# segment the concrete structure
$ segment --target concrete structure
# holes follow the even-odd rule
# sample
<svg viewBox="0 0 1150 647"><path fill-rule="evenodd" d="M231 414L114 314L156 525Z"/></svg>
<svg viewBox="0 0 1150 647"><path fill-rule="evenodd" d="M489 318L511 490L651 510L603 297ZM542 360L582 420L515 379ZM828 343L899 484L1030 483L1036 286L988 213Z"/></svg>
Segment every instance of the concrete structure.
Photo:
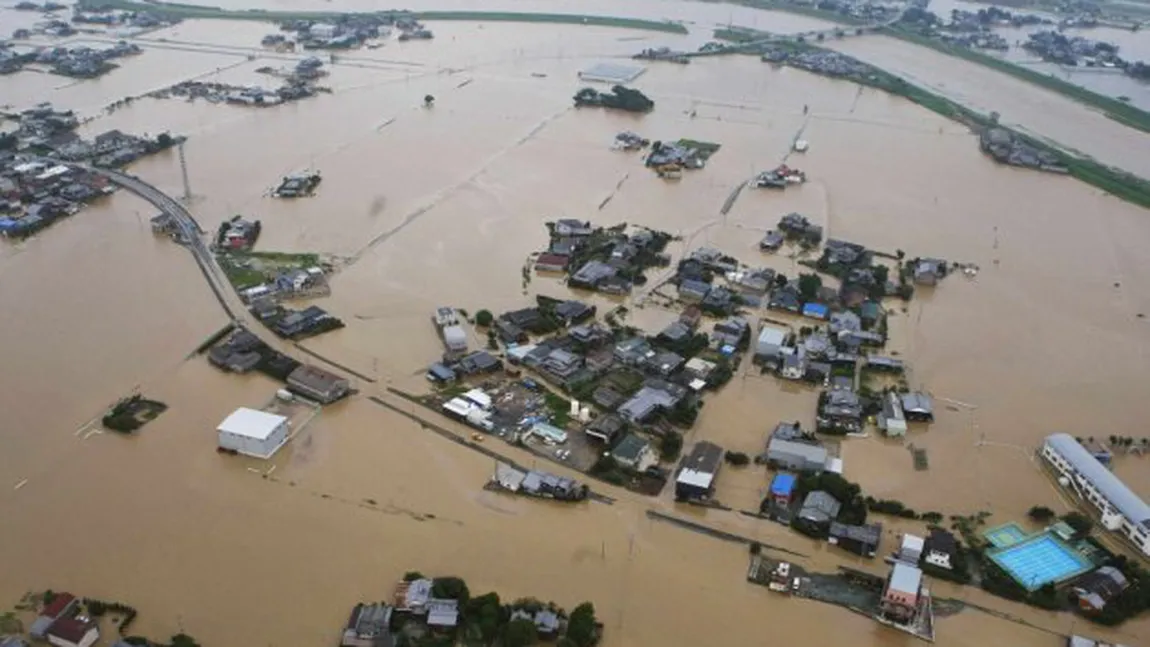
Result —
<svg viewBox="0 0 1150 647"><path fill-rule="evenodd" d="M1080 578L1075 582L1072 590L1077 598L1081 610L1088 613L1096 613L1102 611L1108 602L1128 588L1130 583L1124 574L1113 566L1104 566Z"/></svg>
<svg viewBox="0 0 1150 647"><path fill-rule="evenodd" d="M241 407L228 416L217 428L219 447L256 458L269 459L286 443L289 435L289 423L286 417L248 408Z"/></svg>
<svg viewBox="0 0 1150 647"><path fill-rule="evenodd" d="M350 393L350 385L347 380L327 371L314 366L305 364L298 367L287 378L288 388L294 392L324 404L334 402Z"/></svg>
<svg viewBox="0 0 1150 647"><path fill-rule="evenodd" d="M704 441L696 444L689 455L683 461L675 485L676 499L690 499L707 498L713 493L714 481L722 462L723 454L722 448L712 443Z"/></svg>
<svg viewBox="0 0 1150 647"><path fill-rule="evenodd" d="M1103 527L1126 538L1145 555L1150 556L1150 507L1073 438L1069 434L1057 433L1047 437L1040 452L1041 456L1080 498L1088 502L1099 511Z"/></svg>
<svg viewBox="0 0 1150 647"><path fill-rule="evenodd" d="M919 568L902 563L896 562L893 567L887 581L880 604L880 613L888 619L905 624L913 621L917 614L919 600L922 589L922 573Z"/></svg>

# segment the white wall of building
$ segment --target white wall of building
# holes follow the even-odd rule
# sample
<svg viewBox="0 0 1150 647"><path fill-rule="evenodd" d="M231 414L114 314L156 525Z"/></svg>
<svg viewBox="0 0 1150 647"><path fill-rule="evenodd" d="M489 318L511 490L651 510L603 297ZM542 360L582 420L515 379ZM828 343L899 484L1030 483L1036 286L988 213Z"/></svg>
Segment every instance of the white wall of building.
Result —
<svg viewBox="0 0 1150 647"><path fill-rule="evenodd" d="M1150 555L1150 533L1133 521L1124 517L1088 479L1081 477L1056 449L1049 444L1044 444L1041 455L1059 474L1071 480L1084 498L1100 512L1102 525L1108 530L1119 533L1126 537L1146 555Z"/></svg>
<svg viewBox="0 0 1150 647"><path fill-rule="evenodd" d="M286 441L288 434L288 425L286 421L279 425L267 438L262 440L221 430L218 434L219 438L218 442L220 447L236 451L242 454L259 458L270 458Z"/></svg>

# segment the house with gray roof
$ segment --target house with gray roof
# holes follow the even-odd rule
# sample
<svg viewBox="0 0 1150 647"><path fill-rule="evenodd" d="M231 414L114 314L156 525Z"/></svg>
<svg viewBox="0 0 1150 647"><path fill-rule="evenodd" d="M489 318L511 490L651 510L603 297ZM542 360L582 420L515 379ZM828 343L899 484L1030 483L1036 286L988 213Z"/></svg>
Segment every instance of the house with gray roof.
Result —
<svg viewBox="0 0 1150 647"><path fill-rule="evenodd" d="M733 316L728 318L721 322L715 324L711 336L712 340L720 346L737 346L745 339L749 332L749 325L746 319L742 317Z"/></svg>
<svg viewBox="0 0 1150 647"><path fill-rule="evenodd" d="M707 296L711 290L711 285L705 282L691 279L683 279L678 286L678 292L680 300L690 303L702 302Z"/></svg>
<svg viewBox="0 0 1150 647"><path fill-rule="evenodd" d="M649 419L656 413L674 408L686 394L686 389L679 385L660 380L652 380L647 381L637 393L619 407L617 413L625 419L633 423L640 423Z"/></svg>
<svg viewBox="0 0 1150 647"><path fill-rule="evenodd" d="M801 509L792 524L813 536L825 537L829 532L831 523L835 521L841 509L841 503L832 495L825 491L819 490L808 493L804 500Z"/></svg>
<svg viewBox="0 0 1150 647"><path fill-rule="evenodd" d="M805 472L820 473L824 470L828 455L826 448L821 445L776 437L771 437L767 444L766 451L764 455L769 465L776 469L785 469L798 472Z"/></svg>
<svg viewBox="0 0 1150 647"><path fill-rule="evenodd" d="M631 469L641 471L658 462L650 442L644 438L632 433L624 437L610 454L617 463Z"/></svg>
<svg viewBox="0 0 1150 647"><path fill-rule="evenodd" d="M558 348L551 351L541 364L540 367L543 371L561 380L567 379L582 368L583 364L583 357L564 349Z"/></svg>
<svg viewBox="0 0 1150 647"><path fill-rule="evenodd" d="M914 422L933 422L934 417L933 412L933 402L931 397L924 393L915 391L902 394L901 401L903 411L907 420Z"/></svg>
<svg viewBox="0 0 1150 647"><path fill-rule="evenodd" d="M684 365L685 359L676 353L668 351L663 351L657 353L645 361L644 366L645 370L653 374L663 377L668 377Z"/></svg>
<svg viewBox="0 0 1150 647"><path fill-rule="evenodd" d="M612 414L598 416L584 430L586 435L597 439L605 443L611 443L625 427L625 423L619 416Z"/></svg>
<svg viewBox="0 0 1150 647"><path fill-rule="evenodd" d="M586 263L575 272L570 278L568 282L570 286L579 288L590 289L596 289L610 279L614 278L618 272L615 268L601 261L595 260L591 260Z"/></svg>
<svg viewBox="0 0 1150 647"><path fill-rule="evenodd" d="M394 642L390 633L390 621L393 609L387 604L374 604L368 605L358 604L353 610L343 634L340 647L392 647Z"/></svg>

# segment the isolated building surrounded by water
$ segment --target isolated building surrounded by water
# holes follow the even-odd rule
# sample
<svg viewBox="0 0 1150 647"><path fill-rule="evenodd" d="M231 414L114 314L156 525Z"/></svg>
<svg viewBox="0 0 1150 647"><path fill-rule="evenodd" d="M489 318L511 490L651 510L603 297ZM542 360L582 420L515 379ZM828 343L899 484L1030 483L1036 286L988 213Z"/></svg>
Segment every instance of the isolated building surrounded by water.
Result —
<svg viewBox="0 0 1150 647"><path fill-rule="evenodd" d="M228 416L217 428L219 447L228 450L256 458L269 459L287 442L289 434L289 423L286 417L249 408L241 407Z"/></svg>

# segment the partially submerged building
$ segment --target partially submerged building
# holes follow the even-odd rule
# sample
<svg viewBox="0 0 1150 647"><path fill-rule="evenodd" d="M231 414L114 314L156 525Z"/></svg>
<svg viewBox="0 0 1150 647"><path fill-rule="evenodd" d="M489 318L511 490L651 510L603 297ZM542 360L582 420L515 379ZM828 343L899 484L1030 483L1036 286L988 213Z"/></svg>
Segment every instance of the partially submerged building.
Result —
<svg viewBox="0 0 1150 647"><path fill-rule="evenodd" d="M723 451L721 447L709 442L703 441L696 444L689 455L683 460L675 483L675 492L677 500L708 499L713 493L715 480L723 459Z"/></svg>
<svg viewBox="0 0 1150 647"><path fill-rule="evenodd" d="M879 549L882 533L882 524L849 525L831 522L828 534L828 543L838 546L848 551L864 557L874 557Z"/></svg>
<svg viewBox="0 0 1150 647"><path fill-rule="evenodd" d="M340 647L393 647L394 643L390 630L390 624L393 608L389 605L378 603L369 605L357 604L353 610L342 635Z"/></svg>
<svg viewBox="0 0 1150 647"><path fill-rule="evenodd" d="M287 441L290 434L288 419L283 416L244 407L241 407L224 419L217 428L219 448L256 458L270 459Z"/></svg>
<svg viewBox="0 0 1150 647"><path fill-rule="evenodd" d="M827 536L831 525L837 517L841 509L841 503L832 495L825 491L819 490L808 493L793 524L809 534L817 536Z"/></svg>
<svg viewBox="0 0 1150 647"><path fill-rule="evenodd" d="M922 594L923 579L922 572L919 568L897 561L893 566L884 588L880 604L880 615L884 618L900 624L910 624L917 617L920 599Z"/></svg>
<svg viewBox="0 0 1150 647"><path fill-rule="evenodd" d="M287 378L288 389L293 392L324 404L332 403L344 397L350 393L350 383L345 379L325 370L312 365L301 365L290 373Z"/></svg>
<svg viewBox="0 0 1150 647"><path fill-rule="evenodd" d="M828 452L826 448L817 444L785 439L773 435L769 440L766 448L765 457L769 465L777 469L784 469L802 472L820 473L824 470L828 457Z"/></svg>

